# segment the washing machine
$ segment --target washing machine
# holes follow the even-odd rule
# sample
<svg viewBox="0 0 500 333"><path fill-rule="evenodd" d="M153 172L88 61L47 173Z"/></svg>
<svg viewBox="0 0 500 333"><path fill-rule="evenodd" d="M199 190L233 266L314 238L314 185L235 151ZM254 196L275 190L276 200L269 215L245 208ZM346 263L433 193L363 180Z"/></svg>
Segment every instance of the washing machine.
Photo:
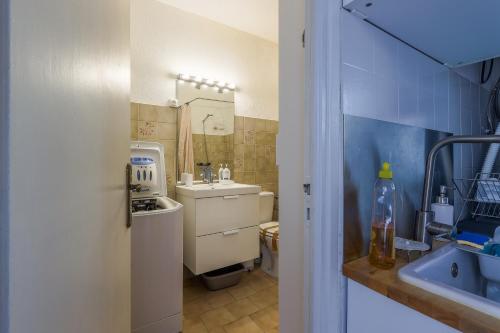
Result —
<svg viewBox="0 0 500 333"><path fill-rule="evenodd" d="M132 142L130 164L131 164L132 212L131 239L131 273L132 333L177 333L182 331L182 325L183 237L183 206L167 197L167 192L164 153L164 148L160 143L140 142Z"/></svg>

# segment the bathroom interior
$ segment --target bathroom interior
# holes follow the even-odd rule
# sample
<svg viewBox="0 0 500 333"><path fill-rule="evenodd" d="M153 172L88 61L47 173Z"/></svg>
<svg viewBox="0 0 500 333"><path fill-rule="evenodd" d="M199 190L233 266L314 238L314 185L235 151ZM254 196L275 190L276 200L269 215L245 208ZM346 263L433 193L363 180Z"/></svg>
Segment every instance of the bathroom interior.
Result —
<svg viewBox="0 0 500 333"><path fill-rule="evenodd" d="M277 2L268 6L271 11L253 13L251 25L233 25L221 19L201 1L184 2L179 1L133 0L131 6L131 79L130 135L132 152L131 162L133 215L131 224L132 242L132 332L278 332L279 326L278 289L279 249L278 167L276 162L277 138L279 129L278 90ZM154 211L170 225L164 229L151 227ZM148 205L152 196L166 196L164 204ZM234 10L246 10L236 3ZM166 298L155 303L161 294Z"/></svg>

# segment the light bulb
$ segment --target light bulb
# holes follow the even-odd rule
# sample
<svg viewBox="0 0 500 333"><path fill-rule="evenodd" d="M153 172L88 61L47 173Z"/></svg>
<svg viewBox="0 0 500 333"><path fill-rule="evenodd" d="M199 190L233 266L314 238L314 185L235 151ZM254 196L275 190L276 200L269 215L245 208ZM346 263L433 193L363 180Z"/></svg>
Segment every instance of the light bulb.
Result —
<svg viewBox="0 0 500 333"><path fill-rule="evenodd" d="M236 87L234 83L228 83L227 86L229 89L234 90Z"/></svg>
<svg viewBox="0 0 500 333"><path fill-rule="evenodd" d="M180 78L185 81L188 81L190 78L188 75L184 74L180 74Z"/></svg>
<svg viewBox="0 0 500 333"><path fill-rule="evenodd" d="M178 79L178 83L180 84L184 84L186 82L184 80L180 79Z"/></svg>
<svg viewBox="0 0 500 333"><path fill-rule="evenodd" d="M196 82L192 81L191 84L191 86L195 87L197 85Z"/></svg>
<svg viewBox="0 0 500 333"><path fill-rule="evenodd" d="M201 89L205 89L209 87L208 86L207 84L201 84L200 87Z"/></svg>
<svg viewBox="0 0 500 333"><path fill-rule="evenodd" d="M194 81L200 83L202 82L202 78L200 77L196 77L195 76Z"/></svg>
<svg viewBox="0 0 500 333"><path fill-rule="evenodd" d="M229 91L229 89L227 88L225 88L223 89L222 90L223 93L228 93Z"/></svg>
<svg viewBox="0 0 500 333"><path fill-rule="evenodd" d="M208 85L213 85L214 84L214 80L210 79L205 79L205 83Z"/></svg>

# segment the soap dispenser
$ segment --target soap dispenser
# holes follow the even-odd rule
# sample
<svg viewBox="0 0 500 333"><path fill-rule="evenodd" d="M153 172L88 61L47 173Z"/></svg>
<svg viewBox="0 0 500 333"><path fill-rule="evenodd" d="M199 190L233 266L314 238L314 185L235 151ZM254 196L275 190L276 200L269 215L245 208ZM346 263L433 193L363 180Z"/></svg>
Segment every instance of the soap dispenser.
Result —
<svg viewBox="0 0 500 333"><path fill-rule="evenodd" d="M226 164L224 169L223 172L223 180L230 180L230 174L231 174L227 164Z"/></svg>
<svg viewBox="0 0 500 333"><path fill-rule="evenodd" d="M371 234L370 238L369 261L373 266L383 269L391 269L395 264L395 230L396 220L396 187L393 181L393 173L389 163L384 162L374 186L372 202Z"/></svg>
<svg viewBox="0 0 500 333"><path fill-rule="evenodd" d="M447 190L452 188L442 185L440 187L440 193L435 203L432 202L431 209L434 213L434 221L439 223L452 226L454 224L453 217L454 209L453 205L449 205L449 200L447 194Z"/></svg>
<svg viewBox="0 0 500 333"><path fill-rule="evenodd" d="M223 180L223 172L224 170L222 166L222 162L220 165L220 167L218 171L218 179L219 181Z"/></svg>

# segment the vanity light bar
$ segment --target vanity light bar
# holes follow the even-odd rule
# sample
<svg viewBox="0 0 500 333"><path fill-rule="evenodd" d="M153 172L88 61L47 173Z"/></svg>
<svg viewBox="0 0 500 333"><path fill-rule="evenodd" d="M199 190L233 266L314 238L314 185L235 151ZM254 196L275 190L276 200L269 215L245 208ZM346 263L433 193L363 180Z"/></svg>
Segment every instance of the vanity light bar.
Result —
<svg viewBox="0 0 500 333"><path fill-rule="evenodd" d="M198 76L182 74L178 74L177 79L179 83L186 83L190 84L198 89L204 89L211 88L220 93L225 93L236 90L236 85L233 83L229 83L222 81L220 81L204 78Z"/></svg>

